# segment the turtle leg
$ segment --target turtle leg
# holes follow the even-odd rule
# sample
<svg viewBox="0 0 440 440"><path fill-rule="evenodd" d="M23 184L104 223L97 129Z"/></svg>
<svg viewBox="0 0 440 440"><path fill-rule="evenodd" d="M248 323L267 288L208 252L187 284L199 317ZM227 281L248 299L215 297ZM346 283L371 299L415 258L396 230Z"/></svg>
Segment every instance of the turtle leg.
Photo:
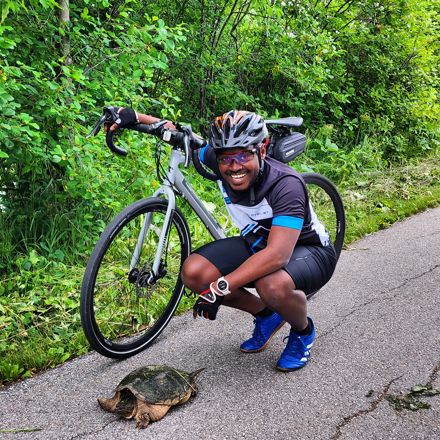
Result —
<svg viewBox="0 0 440 440"><path fill-rule="evenodd" d="M152 405L138 399L137 404L137 411L134 417L137 422L136 427L142 429L147 427L150 422L154 422L159 420L163 418L169 410L170 406L168 405Z"/></svg>
<svg viewBox="0 0 440 440"><path fill-rule="evenodd" d="M198 391L198 387L196 383L194 381L191 385L191 392L190 396L192 397L197 395Z"/></svg>
<svg viewBox="0 0 440 440"><path fill-rule="evenodd" d="M118 390L112 398L97 398L98 402L102 409L114 413L117 405L120 400L120 393Z"/></svg>

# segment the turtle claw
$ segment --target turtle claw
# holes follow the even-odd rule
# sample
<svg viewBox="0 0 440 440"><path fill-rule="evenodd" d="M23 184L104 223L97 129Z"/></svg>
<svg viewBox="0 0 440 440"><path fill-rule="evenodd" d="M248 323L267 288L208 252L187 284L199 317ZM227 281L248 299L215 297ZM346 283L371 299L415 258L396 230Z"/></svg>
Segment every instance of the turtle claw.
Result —
<svg viewBox="0 0 440 440"><path fill-rule="evenodd" d="M136 424L136 428L143 429L147 428L148 427L150 423L150 419L149 414L142 414L142 415L136 418L137 422Z"/></svg>

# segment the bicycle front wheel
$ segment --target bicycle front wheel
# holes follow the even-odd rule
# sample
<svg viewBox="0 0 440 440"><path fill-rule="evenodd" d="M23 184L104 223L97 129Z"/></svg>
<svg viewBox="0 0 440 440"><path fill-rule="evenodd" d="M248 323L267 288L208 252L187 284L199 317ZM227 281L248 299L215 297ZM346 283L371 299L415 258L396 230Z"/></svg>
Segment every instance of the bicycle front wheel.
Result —
<svg viewBox="0 0 440 440"><path fill-rule="evenodd" d="M310 203L319 220L323 223L330 235L330 239L334 246L336 253L338 259L343 246L344 241L346 225L344 206L341 198L334 184L328 178L316 173L303 173L302 176L306 182Z"/></svg>
<svg viewBox="0 0 440 440"><path fill-rule="evenodd" d="M168 203L165 199L151 198L131 204L113 220L102 234L93 252L86 269L82 284L80 310L83 329L91 347L103 355L112 358L126 358L142 351L162 332L175 312L184 291L184 287L180 277L180 273L183 262L190 253L191 247L189 229L181 212L175 208L167 227L165 220ZM163 228L167 228L157 279L152 279L152 271L153 263L159 243L160 234ZM134 257L136 247L140 253Z"/></svg>

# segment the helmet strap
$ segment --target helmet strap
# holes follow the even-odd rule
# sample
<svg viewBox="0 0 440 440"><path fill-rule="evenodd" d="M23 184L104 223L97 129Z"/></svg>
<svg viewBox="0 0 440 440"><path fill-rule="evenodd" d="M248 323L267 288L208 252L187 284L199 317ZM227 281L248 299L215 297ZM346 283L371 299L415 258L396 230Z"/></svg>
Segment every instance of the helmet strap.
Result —
<svg viewBox="0 0 440 440"><path fill-rule="evenodd" d="M261 146L258 146L256 150L257 150L257 154L259 165L260 171L262 166L261 150Z"/></svg>
<svg viewBox="0 0 440 440"><path fill-rule="evenodd" d="M263 174L264 168L264 163L261 154L261 146L257 148L257 154L259 165L259 169L258 176L256 180L257 183L261 178Z"/></svg>
<svg viewBox="0 0 440 440"><path fill-rule="evenodd" d="M250 188L250 202L251 206L255 205L255 200L256 200L254 187L262 178L264 170L264 163L262 159L261 154L260 147L257 147L257 154L259 165L259 171L257 176L255 180L252 184Z"/></svg>
<svg viewBox="0 0 440 440"><path fill-rule="evenodd" d="M255 205L255 199L256 199L255 195L254 184L252 184L252 186L250 188L250 202L251 206Z"/></svg>

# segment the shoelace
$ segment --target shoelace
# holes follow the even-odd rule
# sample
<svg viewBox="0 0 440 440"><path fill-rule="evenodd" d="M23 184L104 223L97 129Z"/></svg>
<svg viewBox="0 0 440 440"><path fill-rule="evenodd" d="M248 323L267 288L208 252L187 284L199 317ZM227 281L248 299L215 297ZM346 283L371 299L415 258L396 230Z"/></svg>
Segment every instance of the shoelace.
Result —
<svg viewBox="0 0 440 440"><path fill-rule="evenodd" d="M298 347L299 344L304 347L305 347L305 345L301 340L299 336L297 336L290 338L290 335L287 336L283 338L283 343L285 343L287 339L286 347L290 348L293 346Z"/></svg>
<svg viewBox="0 0 440 440"><path fill-rule="evenodd" d="M264 339L264 336L261 330L261 325L256 325L257 321L257 319L255 319L253 320L254 326L254 330L252 336L255 339L260 340Z"/></svg>

